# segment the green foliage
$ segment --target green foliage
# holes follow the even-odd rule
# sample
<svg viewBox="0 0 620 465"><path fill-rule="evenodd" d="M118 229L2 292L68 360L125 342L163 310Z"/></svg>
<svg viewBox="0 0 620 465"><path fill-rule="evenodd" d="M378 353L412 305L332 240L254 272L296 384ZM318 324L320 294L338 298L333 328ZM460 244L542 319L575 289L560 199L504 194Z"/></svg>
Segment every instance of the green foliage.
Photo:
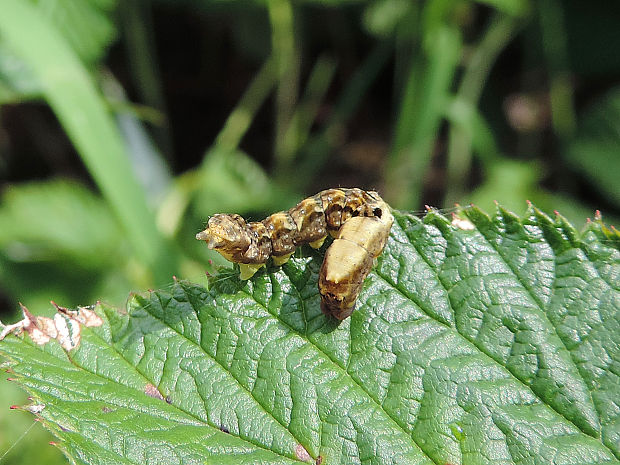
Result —
<svg viewBox="0 0 620 465"><path fill-rule="evenodd" d="M0 414L0 461L3 465L36 464L55 465L68 463L66 458L57 448L47 444L53 440L53 436L34 420L29 412L14 412ZM6 405L20 405L27 402L25 393L14 383L4 381L0 383L0 396L3 400L2 410L6 411ZM31 444L37 444L37 447L32 447Z"/></svg>
<svg viewBox="0 0 620 465"><path fill-rule="evenodd" d="M192 238L210 214L220 211L237 212L254 219L291 205L320 186L345 185L379 188L393 207L420 209L427 191L441 190L432 202L451 206L455 202L493 208L493 200L518 210L527 198L546 211L556 210L580 223L596 209L620 206L618 183L618 40L612 3L530 2L526 0L428 1L273 0L165 2L98 0L4 0L0 9L0 104L42 100L49 105L91 176L82 183L53 180L11 186L11 162L0 156L0 175L5 188L0 205L0 279L5 300L24 303L38 313L49 312L50 297L69 306L100 300L122 303L129 289L159 287L175 276L195 277L223 261ZM567 442L587 440L618 455L613 411L611 372L618 372L611 320L599 315L608 335L594 334L577 351L575 344L600 323L586 312L600 304L585 300L583 282L611 294L594 277L617 269L617 237L595 221L581 238L559 220L553 225L531 210L521 222L502 212L491 224L477 216L478 231L469 245L478 252L482 236L497 247L486 260L470 262L434 214L424 220L427 227L403 218L388 252L371 278L359 312L340 328L302 329L295 301L316 309L316 256L295 260L282 271L271 270L244 287L231 276L207 293L187 283L153 295L154 302L133 299L131 316L120 320L152 336L165 328L147 328L158 300L171 299L165 314L179 311L178 294L199 294L196 312L204 329L229 315L234 334L249 338L254 316L305 348L314 346L317 363L292 386L266 386L248 403L268 416L265 426L235 425L234 437L206 429L221 444L263 457L251 463L293 460L289 442L298 439L311 453L334 457L337 437L355 460L383 445L375 430L364 430L368 405L375 406L370 418L397 420L388 440L410 437L403 450L437 461L458 462L457 443L464 455L487 445L491 453L508 451L514 462L537 463L520 445L530 440L532 450L566 450ZM173 413L160 423L133 410L135 391L114 418L106 406L100 413L104 426L115 421L120 435L123 414L160 430L186 422L199 429L149 448L150 433L136 437L136 448L160 457L183 445L201 444L205 426L232 428L183 407L179 392L170 407L152 400L153 412ZM231 111L204 106L200 98L185 120L176 121L169 80L172 73L160 55L164 37L168 48L201 70L200 87L218 86L217 93L245 91ZM324 385L317 378L327 365L329 383L351 378L340 400L350 418L330 411L324 425L344 425L324 444L316 444L314 411L287 424L285 394ZM173 151L179 138L203 135L172 134L198 114L221 115L219 135L205 142L203 160L174 179L170 173L184 164ZM476 267L504 270L492 257L510 269L527 302L519 308L490 305L476 287L488 281ZM50 403L48 425L65 425L59 411L67 406L72 429L57 433L72 438L70 455L85 458L98 434L70 406ZM182 38L161 27L161 14L183 11L198 23L208 18L217 28L204 27L210 46L183 47ZM527 131L510 126L510 109L500 107L511 97L535 104L540 118ZM429 355L425 328L416 342L395 334L404 327L416 327L418 317L445 349L444 358ZM110 336L124 334L115 311L108 309L107 333L93 347L123 351ZM408 319L401 321L372 298L377 288L391 299L394 294ZM535 315L545 313L558 338L530 340L524 336L525 327L546 335L549 328L528 313L533 305ZM179 375L179 390L196 381L179 362L168 376ZM402 251L419 243L411 235L415 229L441 241L422 240L413 256ZM596 452L564 460L559 451L555 463L596 462ZM370 344L369 357L383 372L364 369L362 344ZM139 367L156 386L165 375L155 367ZM227 294L233 313L209 314ZM41 146L55 142L32 125L32 138ZM371 161L368 140L379 142L379 160ZM64 355L50 350L50 363L59 371ZM351 161L344 154L356 143L364 155ZM584 191L597 192L596 206L579 199ZM467 355L459 372L453 353L454 346ZM393 272L417 290L407 295L405 283L386 280ZM412 388L389 391L391 376ZM503 253L512 233L526 239ZM113 379L133 389L145 384L140 380ZM456 305L462 285L475 291L462 297L466 307ZM577 294L578 309L561 306ZM451 261L454 275L469 277L465 285L452 280ZM516 411L525 418L516 438ZM5 151L5 131L3 111L0 150ZM93 461L118 462L106 452ZM269 299L276 306L260 309L260 298ZM104 330L86 329L88 342ZM250 128L264 137L244 140ZM330 399L331 392L319 393L307 399ZM603 91L583 111L580 103ZM559 272L567 267L576 273L570 280ZM118 384L105 385L106 396L117 391ZM100 195L82 187L92 180ZM585 395L602 385L603 396ZM239 374L222 362L227 377ZM189 345L182 331L174 342ZM208 348L200 347L198 356L209 358ZM131 379L131 365L118 371ZM50 166L49 173L65 172L64 167ZM202 399L188 394L194 409ZM536 379L542 372L557 383ZM472 464L484 459L463 455ZM515 228L496 237L492 231ZM612 297L601 306L614 309ZM272 96L273 112L264 110ZM322 315L307 323L322 324ZM105 57L115 43L112 60Z"/></svg>
<svg viewBox="0 0 620 465"><path fill-rule="evenodd" d="M61 441L60 448L78 463L207 463L211 464L312 463L320 456L324 464L346 463L453 464L619 463L620 445L618 320L620 238L597 219L580 234L560 216L552 220L531 206L522 219L501 208L492 218L474 207L461 212L452 222L432 211L422 219L398 212L389 243L366 283L353 316L339 324L321 314L316 286L322 252L295 258L281 268L269 268L243 283L232 270L213 276L209 290L181 280L168 289L131 298L126 313L102 304L95 307L104 325L83 329L80 346L66 353L55 341L39 347L27 337L7 337L0 345L0 352L12 361L12 371L41 409L39 416Z"/></svg>
<svg viewBox="0 0 620 465"><path fill-rule="evenodd" d="M45 184L39 183L25 184L12 187L3 192L0 208L0 223L4 224L0 232L0 248L12 252L20 261L67 261L74 266L108 268L118 261L123 254L118 248L121 234L112 213L105 202L76 182L56 180Z"/></svg>
<svg viewBox="0 0 620 465"><path fill-rule="evenodd" d="M148 2L101 0L22 1L6 0L0 20L0 102L17 102L37 97L47 101L92 177L118 229L114 239L100 250L96 239L90 250L84 235L68 250L54 241L60 233L53 233L27 266L14 254L32 223L26 215L17 213L2 237L0 275L10 277L3 288L11 300L32 301L33 292L75 304L104 297L117 301L131 288L164 285L173 276L197 276L213 256L189 240L210 213L232 210L255 218L291 205L320 186L357 184L363 187L378 187L394 207L420 209L425 189L438 181L446 206L458 202L491 206L494 199L517 209L527 197L546 211L559 210L572 220L582 221L595 209L577 202L570 192L556 195L541 188L548 162L508 158L501 131L481 99L484 92L497 92L496 84L488 79L500 56L511 43L518 47L518 33L533 24L534 6L523 0L493 0L479 2L491 11L474 35L470 28L480 9L478 2L433 0L421 3L390 0L369 3L344 1L316 2L263 1L235 2L189 2L197 11L208 14L223 13L242 57L261 66L210 146L205 145L202 163L173 179L169 174L178 161L162 162L156 153L170 151L170 135L164 123L168 117L149 16L154 6ZM576 135L560 133L574 170L584 172L606 200L617 200L612 117L601 123L597 115L612 114L609 103L585 118ZM376 118L377 130L392 135L380 143L384 156L379 165L366 168L373 175L357 177L358 162L342 167L335 154L343 150L356 123L358 111L374 98L370 93L393 63L392 124ZM351 63L320 43L318 58L306 54L318 44L306 22L327 5L341 8L333 38L347 53L357 46L350 34L370 32L375 43ZM260 150L239 147L250 127L263 124L258 112L274 94L273 159L260 166L255 160ZM117 37L124 37L129 72L142 106L133 106L101 60ZM59 262L66 251L64 269L93 268L103 271L76 295L72 272L51 273L45 249ZM445 173L437 175L432 165L445 132ZM545 32L551 45L570 46L560 28ZM64 200L61 193L58 202L50 197L37 200L42 211ZM123 251L122 269L112 264L117 258L113 244ZM553 71L560 73L567 63L553 59ZM574 16L567 17L567 31L575 31ZM140 148L134 140L143 138L150 149ZM350 29L349 15L356 20L358 29ZM129 111L132 117L130 130L126 120ZM555 14L565 10L555 3ZM575 15L575 5L564 12Z"/></svg>
<svg viewBox="0 0 620 465"><path fill-rule="evenodd" d="M580 131L566 152L567 159L578 169L586 175L599 190L617 205L620 205L620 189L617 175L620 171L620 155L619 151L620 143L620 87L616 87L597 101L584 116Z"/></svg>
<svg viewBox="0 0 620 465"><path fill-rule="evenodd" d="M139 278L147 273L146 269L140 274L133 265L133 280L117 271L130 267L132 257L128 253L130 249L112 212L103 200L76 182L56 180L46 183L33 183L13 186L3 192L0 205L0 266L0 279L11 291L12 295L37 313L49 308L50 297L62 302L86 302L98 295L105 295L114 302L122 302L127 298L123 287L149 284L147 280ZM32 285L33 280L39 282L37 286Z"/></svg>
<svg viewBox="0 0 620 465"><path fill-rule="evenodd" d="M57 29L47 22L39 10L29 3L16 0L7 0L3 5L3 13L0 17L0 32L13 51L23 59L40 82L44 82L43 94L76 147L114 212L123 225L131 243L144 262L150 265L156 282L166 280L174 271L173 263L176 258L172 253L169 246L155 226L154 218L147 205L142 187L138 184L123 141L92 78L78 59L75 52ZM29 34L23 35L24 28L28 28Z"/></svg>
<svg viewBox="0 0 620 465"><path fill-rule="evenodd" d="M107 47L116 36L116 30L110 18L110 14L114 11L116 0L45 0L40 2L28 1L37 7L37 12L48 22L63 35L68 44L84 63L91 66L95 64L102 58ZM45 91L38 76L32 73L32 68L28 66L27 59L0 41L0 103L19 100L42 95ZM28 15L20 15L14 20L19 27L27 28L30 23Z"/></svg>

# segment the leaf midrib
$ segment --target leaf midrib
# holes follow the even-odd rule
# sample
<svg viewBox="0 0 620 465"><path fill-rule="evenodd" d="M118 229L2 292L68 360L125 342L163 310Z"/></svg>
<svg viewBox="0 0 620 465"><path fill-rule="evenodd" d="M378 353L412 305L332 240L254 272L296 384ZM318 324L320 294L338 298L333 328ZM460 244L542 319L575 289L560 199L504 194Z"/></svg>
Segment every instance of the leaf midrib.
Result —
<svg viewBox="0 0 620 465"><path fill-rule="evenodd" d="M417 441L413 438L412 433L408 432L403 425L398 422L396 417L392 416L377 399L374 398L351 374L326 352L319 348L316 344L306 337L302 335L289 324L284 321L278 316L271 313L267 307L257 300L248 292L243 289L239 292L243 293L260 306L284 326L288 328L291 332L299 337L320 354L321 354L335 366L337 370L341 372L347 378L367 396L385 416L391 420L413 443L418 449L422 453L432 462L438 465L441 464L428 455L420 446ZM301 296L297 287L294 284L293 287L299 295L300 301L304 302L302 306L305 311L305 302ZM351 332L349 328L349 341L351 341ZM289 279L291 277L284 271ZM350 360L350 355L347 359Z"/></svg>
<svg viewBox="0 0 620 465"><path fill-rule="evenodd" d="M148 310L149 306L141 306L152 317L163 324L168 329L174 332L182 338L199 349L199 351L215 363L236 382L236 384L248 394L265 413L284 428L295 440L298 444L302 444L300 440L295 435L258 401L251 391L246 388L231 372L214 357L211 356L202 346L181 333L175 328L166 324L165 320L159 318ZM289 460L295 460L305 464L306 462L300 461L296 458L292 456L287 456L279 453L272 449L269 449L263 445L255 443L247 438L235 435L238 438L258 448L262 449ZM181 282L178 282L179 285L196 315L198 315L198 311L192 302L186 290ZM196 417L191 412L187 412L177 406L180 410L190 415ZM203 403L206 403L205 399L200 396ZM214 428L215 426L205 423ZM197 417L197 420L204 421Z"/></svg>

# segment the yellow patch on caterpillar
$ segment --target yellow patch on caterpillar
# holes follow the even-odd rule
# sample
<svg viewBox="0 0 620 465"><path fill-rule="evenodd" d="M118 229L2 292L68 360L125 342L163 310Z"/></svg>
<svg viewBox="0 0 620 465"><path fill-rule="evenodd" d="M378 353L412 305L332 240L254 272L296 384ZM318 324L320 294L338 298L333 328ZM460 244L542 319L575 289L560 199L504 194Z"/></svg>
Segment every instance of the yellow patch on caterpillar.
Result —
<svg viewBox="0 0 620 465"><path fill-rule="evenodd" d="M310 242L309 244L312 248L317 249L319 249L324 243L327 237L328 236L326 236L314 241Z"/></svg>
<svg viewBox="0 0 620 465"><path fill-rule="evenodd" d="M243 280L247 280L251 278L261 267L266 266L263 264L239 264L240 270L240 279Z"/></svg>
<svg viewBox="0 0 620 465"><path fill-rule="evenodd" d="M281 266L288 262L290 258L293 254L293 252L288 254L280 256L272 256L273 262L276 266Z"/></svg>

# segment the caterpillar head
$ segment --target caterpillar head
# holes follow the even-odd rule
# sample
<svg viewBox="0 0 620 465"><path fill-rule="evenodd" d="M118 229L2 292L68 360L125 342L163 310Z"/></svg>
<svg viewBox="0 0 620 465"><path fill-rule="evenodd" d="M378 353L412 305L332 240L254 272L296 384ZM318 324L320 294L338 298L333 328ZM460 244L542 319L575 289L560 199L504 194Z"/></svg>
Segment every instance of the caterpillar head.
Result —
<svg viewBox="0 0 620 465"><path fill-rule="evenodd" d="M247 223L240 215L234 214L216 214L211 217L208 222L207 228L196 235L196 239L205 241L209 248L218 252L228 259L246 251L250 245L251 239L248 233Z"/></svg>

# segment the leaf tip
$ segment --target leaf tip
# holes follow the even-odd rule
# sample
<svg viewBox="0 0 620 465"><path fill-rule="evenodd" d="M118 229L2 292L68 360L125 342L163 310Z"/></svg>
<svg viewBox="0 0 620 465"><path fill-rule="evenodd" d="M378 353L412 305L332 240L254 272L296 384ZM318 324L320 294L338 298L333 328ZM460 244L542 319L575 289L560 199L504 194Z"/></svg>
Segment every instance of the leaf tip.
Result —
<svg viewBox="0 0 620 465"><path fill-rule="evenodd" d="M80 307L76 310L70 310L51 301L52 305L56 308L57 312L53 319L51 318L40 316L35 317L22 303L19 303L23 316L23 320L11 325L3 325L3 329L0 333L0 340L4 339L8 334L12 333L19 334L24 332L28 333L32 341L39 345L43 345L47 343L52 339L56 339L64 349L68 351L77 347L80 341L81 326L91 327L103 325L103 319L93 310L84 307Z"/></svg>

